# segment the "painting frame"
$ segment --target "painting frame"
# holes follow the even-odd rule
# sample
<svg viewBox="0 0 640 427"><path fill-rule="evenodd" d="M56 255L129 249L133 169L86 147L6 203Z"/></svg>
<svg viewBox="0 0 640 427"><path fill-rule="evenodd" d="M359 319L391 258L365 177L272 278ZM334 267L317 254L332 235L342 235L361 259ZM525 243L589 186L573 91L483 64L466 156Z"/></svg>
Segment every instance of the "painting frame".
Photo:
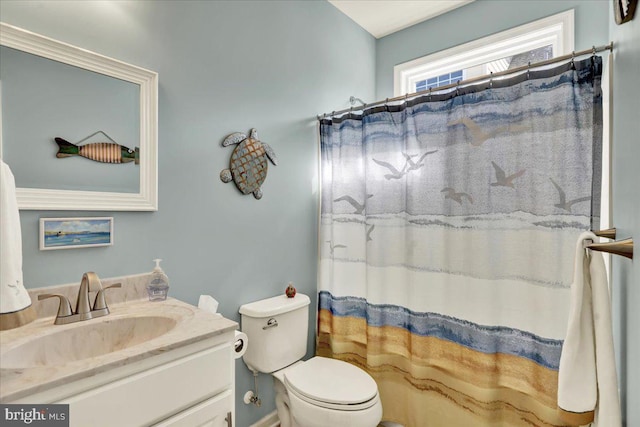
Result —
<svg viewBox="0 0 640 427"><path fill-rule="evenodd" d="M48 217L39 219L39 246L40 250L48 250L71 249L110 246L114 245L114 217Z"/></svg>

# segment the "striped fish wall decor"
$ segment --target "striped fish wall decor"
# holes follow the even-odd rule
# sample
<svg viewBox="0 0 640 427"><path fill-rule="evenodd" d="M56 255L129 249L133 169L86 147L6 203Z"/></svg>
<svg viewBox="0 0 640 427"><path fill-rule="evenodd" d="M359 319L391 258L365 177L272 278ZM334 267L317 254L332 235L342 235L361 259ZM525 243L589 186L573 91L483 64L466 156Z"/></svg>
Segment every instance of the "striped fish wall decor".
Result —
<svg viewBox="0 0 640 427"><path fill-rule="evenodd" d="M59 150L55 157L60 158L64 158L74 156L79 156L102 163L116 163L114 164L134 162L136 165L139 164L139 148L137 147L133 150L118 144L110 142L104 142L92 143L81 145L76 145L67 141L61 137L56 137L55 141L58 145Z"/></svg>
<svg viewBox="0 0 640 427"><path fill-rule="evenodd" d="M494 82L492 87L473 86L367 110L362 113L321 120L321 197L317 355L348 361L368 371L377 382L383 405L383 419L411 427L560 427L568 424L559 417L557 402L558 367L567 324L576 239L581 232L599 225L602 133L601 57L595 57Z"/></svg>

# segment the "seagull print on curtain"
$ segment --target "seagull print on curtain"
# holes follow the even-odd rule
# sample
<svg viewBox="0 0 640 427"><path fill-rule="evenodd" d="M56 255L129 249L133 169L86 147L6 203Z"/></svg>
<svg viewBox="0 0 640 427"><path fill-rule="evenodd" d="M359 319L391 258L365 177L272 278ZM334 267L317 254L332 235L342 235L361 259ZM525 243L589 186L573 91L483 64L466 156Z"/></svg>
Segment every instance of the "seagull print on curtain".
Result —
<svg viewBox="0 0 640 427"><path fill-rule="evenodd" d="M319 255L317 354L347 361L367 370L376 380L383 405L383 419L411 427L564 427L557 413L557 384L559 360L566 329L576 238L598 223L602 133L601 58L595 57L545 70L531 71L527 80L516 76L488 89L482 85L417 98L399 106L366 109L361 113L320 120L322 169L320 239L325 245Z"/></svg>

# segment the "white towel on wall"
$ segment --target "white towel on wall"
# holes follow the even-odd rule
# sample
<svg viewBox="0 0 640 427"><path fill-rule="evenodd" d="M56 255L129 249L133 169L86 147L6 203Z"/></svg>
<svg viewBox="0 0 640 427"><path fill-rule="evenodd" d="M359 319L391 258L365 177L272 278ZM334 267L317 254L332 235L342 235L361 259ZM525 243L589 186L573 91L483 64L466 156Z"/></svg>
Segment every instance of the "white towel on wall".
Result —
<svg viewBox="0 0 640 427"><path fill-rule="evenodd" d="M9 313L19 311L31 305L31 300L23 284L21 226L16 196L14 176L8 166L0 158L0 313Z"/></svg>
<svg viewBox="0 0 640 427"><path fill-rule="evenodd" d="M558 404L568 422L573 416L594 417L593 427L621 427L621 418L612 331L611 310L607 276L602 253L584 249L583 242L587 239L596 240L596 236L590 232L583 232L576 243L574 278L571 288L571 299L567 332L561 355L558 378Z"/></svg>

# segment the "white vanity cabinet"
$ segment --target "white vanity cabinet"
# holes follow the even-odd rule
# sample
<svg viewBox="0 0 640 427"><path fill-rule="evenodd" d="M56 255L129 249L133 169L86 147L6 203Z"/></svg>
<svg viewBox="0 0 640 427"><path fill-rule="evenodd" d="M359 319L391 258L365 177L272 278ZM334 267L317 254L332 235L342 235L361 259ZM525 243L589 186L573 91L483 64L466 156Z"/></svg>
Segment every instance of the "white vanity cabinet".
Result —
<svg viewBox="0 0 640 427"><path fill-rule="evenodd" d="M57 403L70 405L70 427L135 427L139 426L176 427L232 427L234 417L234 370L233 343L234 335L231 331L211 338L154 355L135 362L108 370L91 377L83 378L43 392L17 400L10 403Z"/></svg>
<svg viewBox="0 0 640 427"><path fill-rule="evenodd" d="M233 412L233 357L230 343L223 343L208 349L197 352L140 372L76 395L60 400L56 403L70 403L70 425L80 427L146 426L150 425L171 426L231 426L224 421L228 413Z"/></svg>
<svg viewBox="0 0 640 427"><path fill-rule="evenodd" d="M219 315L214 315L172 298L159 302L135 300L110 307L111 313L107 316L66 325L53 325L53 318L41 318L23 327L1 332L0 361L0 402L22 404L68 404L70 427L179 427L232 427L234 418L235 353L234 348L235 334L238 324Z"/></svg>
<svg viewBox="0 0 640 427"><path fill-rule="evenodd" d="M233 404L233 390L227 390L227 391L190 408L164 421L153 426L156 427L231 427L233 424L233 412L230 408Z"/></svg>

